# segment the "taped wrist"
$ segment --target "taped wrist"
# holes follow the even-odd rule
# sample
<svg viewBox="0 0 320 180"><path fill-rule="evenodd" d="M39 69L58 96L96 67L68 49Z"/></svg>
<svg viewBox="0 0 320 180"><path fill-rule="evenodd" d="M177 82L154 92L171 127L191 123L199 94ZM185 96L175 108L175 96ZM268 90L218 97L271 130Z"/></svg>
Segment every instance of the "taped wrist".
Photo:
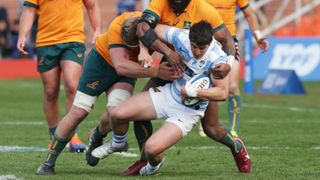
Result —
<svg viewBox="0 0 320 180"><path fill-rule="evenodd" d="M190 97L197 97L197 91L199 91L187 81L185 86L186 94Z"/></svg>
<svg viewBox="0 0 320 180"><path fill-rule="evenodd" d="M158 22L158 20L156 19L157 18L149 14L145 13L142 15L142 19L141 17L140 22L145 22L153 29L155 28Z"/></svg>
<svg viewBox="0 0 320 180"><path fill-rule="evenodd" d="M263 38L262 37L261 31L257 30L253 32L254 37L256 40L257 41Z"/></svg>
<svg viewBox="0 0 320 180"><path fill-rule="evenodd" d="M153 30L154 29L148 29L140 39L140 40L143 44L144 45L149 48L158 37L157 36Z"/></svg>

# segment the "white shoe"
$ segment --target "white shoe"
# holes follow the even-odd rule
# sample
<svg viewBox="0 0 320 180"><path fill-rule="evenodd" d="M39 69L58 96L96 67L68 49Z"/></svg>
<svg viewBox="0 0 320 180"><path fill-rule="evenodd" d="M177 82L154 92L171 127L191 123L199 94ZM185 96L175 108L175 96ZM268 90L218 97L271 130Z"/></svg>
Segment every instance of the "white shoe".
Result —
<svg viewBox="0 0 320 180"><path fill-rule="evenodd" d="M148 161L147 165L141 168L139 174L142 176L149 176L157 174L160 169L160 166L161 168L163 161L164 163L164 157L161 162L153 169L148 168L149 163Z"/></svg>
<svg viewBox="0 0 320 180"><path fill-rule="evenodd" d="M127 141L123 147L115 148L117 147L112 147L112 140L111 140L106 143L98 147L91 152L91 155L94 157L102 159L106 157L115 152L123 152L128 150L128 145Z"/></svg>

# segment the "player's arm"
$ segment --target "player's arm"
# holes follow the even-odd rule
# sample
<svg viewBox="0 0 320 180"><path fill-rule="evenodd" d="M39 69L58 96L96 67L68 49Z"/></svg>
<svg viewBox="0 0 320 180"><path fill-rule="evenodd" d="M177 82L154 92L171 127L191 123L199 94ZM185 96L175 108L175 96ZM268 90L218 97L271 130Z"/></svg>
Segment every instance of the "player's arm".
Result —
<svg viewBox="0 0 320 180"><path fill-rule="evenodd" d="M267 51L269 46L269 43L266 38L262 36L260 31L259 29L259 25L256 14L254 12L252 8L248 5L246 8L242 9L241 9L247 21L250 28L253 33L255 39L260 49L262 49L263 52Z"/></svg>
<svg viewBox="0 0 320 180"><path fill-rule="evenodd" d="M141 67L138 63L135 62L130 60L129 57L128 52L126 48L119 47L117 48L112 48L109 50L111 59L115 69L118 75L123 76L140 78L145 77L158 77L165 80L173 80L177 78L172 68L167 66L166 64L163 64L158 67L145 68Z"/></svg>
<svg viewBox="0 0 320 180"><path fill-rule="evenodd" d="M158 38L156 34L153 29L155 28L159 21L159 19L150 14L146 13L144 13L142 17L140 22L137 27L137 35L140 41L148 48L150 48L163 54L171 65L172 65L175 70L177 74L181 75L184 71L183 62L182 58L179 54L172 50L164 43L160 40Z"/></svg>
<svg viewBox="0 0 320 180"><path fill-rule="evenodd" d="M101 34L102 30L101 23L101 16L100 9L96 0L83 0L83 2L87 10L89 17L90 22L92 27L93 27L94 32L92 40L92 43L94 43L97 37Z"/></svg>
<svg viewBox="0 0 320 180"><path fill-rule="evenodd" d="M203 100L216 101L224 101L228 96L228 92L229 86L228 88L229 82L229 78L227 75L225 78L221 79L216 79L212 77L212 73L211 76L212 83L215 84L213 85L215 86L207 89L202 89L197 91L197 97Z"/></svg>
<svg viewBox="0 0 320 180"><path fill-rule="evenodd" d="M17 48L20 52L24 54L28 54L24 49L26 41L27 41L27 37L29 34L31 30L36 14L36 5L33 6L25 5L22 13L20 19L19 32L19 36L17 44Z"/></svg>

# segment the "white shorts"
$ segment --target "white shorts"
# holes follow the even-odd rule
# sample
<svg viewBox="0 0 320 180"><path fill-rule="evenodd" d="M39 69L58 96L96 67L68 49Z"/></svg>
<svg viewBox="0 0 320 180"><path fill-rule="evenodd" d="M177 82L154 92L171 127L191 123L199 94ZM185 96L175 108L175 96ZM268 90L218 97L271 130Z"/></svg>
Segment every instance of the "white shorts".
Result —
<svg viewBox="0 0 320 180"><path fill-rule="evenodd" d="M157 114L157 118L167 117L166 121L177 125L181 130L184 137L188 132L190 132L199 119L203 117L205 111L201 111L193 109L194 108L187 107L180 103L176 102L173 98L171 94L170 89L171 84L165 84L167 85L155 88L150 88L149 91L151 98Z"/></svg>

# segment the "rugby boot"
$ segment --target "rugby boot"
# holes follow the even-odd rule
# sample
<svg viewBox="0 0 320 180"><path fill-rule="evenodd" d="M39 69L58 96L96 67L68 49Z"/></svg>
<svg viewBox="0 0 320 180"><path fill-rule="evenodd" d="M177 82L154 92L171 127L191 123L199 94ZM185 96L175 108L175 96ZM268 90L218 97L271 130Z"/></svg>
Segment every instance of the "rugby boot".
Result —
<svg viewBox="0 0 320 180"><path fill-rule="evenodd" d="M236 162L238 169L240 173L250 173L251 167L251 160L247 151L245 145L241 139L240 137L236 137L235 140L243 145L239 152L234 154L234 158Z"/></svg>
<svg viewBox="0 0 320 180"><path fill-rule="evenodd" d="M55 173L54 167L56 166L52 165L48 164L50 163L45 162L41 164L38 168L36 174L39 175L47 176L50 175L54 175Z"/></svg>
<svg viewBox="0 0 320 180"><path fill-rule="evenodd" d="M105 158L106 157L115 152L126 152L128 149L128 144L126 141L125 144L123 147L113 147L112 144L112 140L111 140L109 141L103 145L100 146L92 151L91 155L94 157L101 159Z"/></svg>
<svg viewBox="0 0 320 180"><path fill-rule="evenodd" d="M141 168L147 165L147 161L143 160L139 160L137 161L132 165L128 167L128 169L121 173L121 176L129 176L138 175L140 171Z"/></svg>

